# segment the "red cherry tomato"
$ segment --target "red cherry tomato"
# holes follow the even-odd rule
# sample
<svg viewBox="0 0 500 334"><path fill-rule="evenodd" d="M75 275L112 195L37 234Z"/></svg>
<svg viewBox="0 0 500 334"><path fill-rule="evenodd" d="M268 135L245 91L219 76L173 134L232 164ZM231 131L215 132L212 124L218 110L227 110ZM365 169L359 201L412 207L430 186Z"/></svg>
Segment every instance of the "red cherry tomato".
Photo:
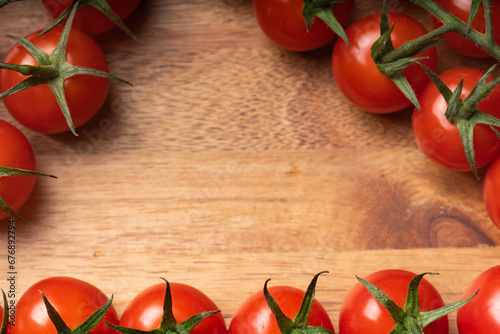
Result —
<svg viewBox="0 0 500 334"><path fill-rule="evenodd" d="M229 329L229 334L251 334L255 333L264 334L281 334L275 318L264 297L263 291L258 291L243 302L232 318ZM299 311L305 292L297 288L286 286L275 286L268 289L271 295L276 301L283 312L288 318L293 319ZM322 327L328 329L334 333L333 325L326 311L318 301L314 300L307 325Z"/></svg>
<svg viewBox="0 0 500 334"><path fill-rule="evenodd" d="M488 53L479 48L476 44L470 41L461 35L454 33L446 33L440 37L446 39L445 42L451 49L458 53L466 56L479 58L490 57ZM472 0L435 0L435 2L445 10L458 18L462 21L466 23L468 22ZM496 0L491 0L492 18L494 27L493 32L496 43L500 45L500 1ZM472 23L471 27L476 30L482 33L486 31L483 5L481 4L479 9ZM434 28L440 27L444 24L431 15L431 21Z"/></svg>
<svg viewBox="0 0 500 334"><path fill-rule="evenodd" d="M389 78L381 74L371 56L371 48L373 44L380 36L380 13L375 13L364 17L354 22L346 28L346 34L350 44L350 49L342 39L338 39L335 45L332 57L332 72L337 85L347 99L357 106L369 112L381 114L394 112L410 107L411 103ZM413 18L401 13L389 12L388 17L390 26L395 25L391 38L394 48L400 47L404 42L415 39L427 33L425 27ZM430 80L427 74L417 63L404 70L405 76L418 96ZM435 71L437 67L437 53L434 47L416 55L429 58L421 62Z"/></svg>
<svg viewBox="0 0 500 334"><path fill-rule="evenodd" d="M46 297L56 310L70 329L74 329L86 320L89 316L100 308L109 300L107 296L96 287L84 281L69 277L50 277L36 283L27 289L16 304L16 321L13 330L13 334L39 333L48 334L57 334L56 328L48 316L46 308L42 298L41 291ZM104 317L88 334L116 334L116 331L104 323L104 321L118 325L119 320L116 311L112 305Z"/></svg>
<svg viewBox="0 0 500 334"><path fill-rule="evenodd" d="M110 30L116 26L112 21L99 11L90 5L86 5L78 10L75 16L72 27L82 31L90 35L97 35ZM136 9L140 2L140 0L107 0L110 7L118 16L122 21L125 19ZM72 4L72 0L42 0L43 5L51 16L55 19L66 9Z"/></svg>
<svg viewBox="0 0 500 334"><path fill-rule="evenodd" d="M389 313L370 293L360 282L359 282L350 289L341 306L339 317L339 333L359 333L386 334L391 332L395 324ZM365 279L379 288L400 307L404 306L407 295L409 283L416 275L413 273L403 270L382 270L369 275ZM442 307L444 303L438 291L424 278L421 282L418 289L420 306L421 312L430 311ZM424 328L424 334L448 334L448 318L445 316L435 321Z"/></svg>
<svg viewBox="0 0 500 334"><path fill-rule="evenodd" d="M159 283L148 288L139 293L129 304L126 308L120 320L120 326L147 331L159 328L162 319L164 299L167 284ZM219 309L213 301L203 293L194 287L185 284L177 283L170 283L172 298L172 308L174 316L178 323L188 319L192 316L201 312L218 310ZM202 320L190 333L193 334L225 334L227 331L224 319L220 312Z"/></svg>
<svg viewBox="0 0 500 334"><path fill-rule="evenodd" d="M18 168L32 171L36 171L36 165L35 156L31 145L26 137L14 126L4 121L0 120L0 155L0 166L5 167ZM32 191L35 183L36 176L10 176L0 177L0 195L15 212L26 202ZM9 216L1 210L0 210L0 220Z"/></svg>
<svg viewBox="0 0 500 334"><path fill-rule="evenodd" d="M306 25L302 16L303 0L254 0L253 4L255 16L260 27L270 40L282 48L292 51L309 51L321 47L335 39L336 35L323 21L315 17L309 31L307 31ZM332 9L336 18L343 27L349 22L352 15L354 4L354 0L348 0L341 3L335 4Z"/></svg>
<svg viewBox="0 0 500 334"><path fill-rule="evenodd" d="M500 300L500 266L494 266L483 272L471 282L464 292L463 296L468 298L479 290L478 294L464 306L457 310L457 320L458 330L460 334L496 334L500 332Z"/></svg>
<svg viewBox="0 0 500 334"><path fill-rule="evenodd" d="M25 126L38 132L51 134L68 131L69 128L54 95L47 84L42 84L21 92L5 97L3 101L7 109L15 119ZM73 120L75 127L80 126L87 122L100 110L106 99L109 87L109 79L88 75L77 75L65 80L64 87L66 98ZM104 53L95 41L87 35L73 28L68 41L67 52L67 62L73 65L92 68L107 72L108 68ZM40 31L30 34L26 38L49 55L55 48L61 36L62 28L58 27L39 37ZM16 44L8 53L4 62L14 64L37 65L31 54L22 45ZM0 73L0 90L3 92L27 78L18 72L2 69Z"/></svg>
<svg viewBox="0 0 500 334"><path fill-rule="evenodd" d="M414 110L412 120L414 134L418 145L422 152L433 161L446 168L457 171L470 171L471 167L466 157L457 127L446 119L445 114L447 106L446 102L433 83L430 83L419 98L422 114L420 115L418 110ZM476 168L481 168L493 160L500 152L500 141L495 133L489 126L476 124L473 137ZM464 79L462 99L467 96L484 73L478 70L469 68L456 68L444 72L439 76L452 91L457 87L461 79ZM486 99L479 103L478 109L496 117L500 117L500 90L495 88Z"/></svg>
<svg viewBox="0 0 500 334"><path fill-rule="evenodd" d="M495 225L500 229L500 158L497 157L491 164L488 168L484 178L483 185L483 201L485 205L486 210L489 216Z"/></svg>

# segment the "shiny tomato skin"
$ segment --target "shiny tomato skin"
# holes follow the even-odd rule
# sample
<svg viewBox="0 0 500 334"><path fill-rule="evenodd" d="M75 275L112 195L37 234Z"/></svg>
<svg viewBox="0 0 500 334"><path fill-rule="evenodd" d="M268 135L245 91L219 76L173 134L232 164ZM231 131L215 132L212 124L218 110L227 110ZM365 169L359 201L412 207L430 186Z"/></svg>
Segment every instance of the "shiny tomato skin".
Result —
<svg viewBox="0 0 500 334"><path fill-rule="evenodd" d="M453 50L458 53L469 57L480 58L491 57L488 53L480 48L474 43L470 41L466 38L456 33L448 33L440 36L446 40L444 42ZM441 7L467 24L472 0L434 0ZM493 32L496 43L500 44L500 0L491 0L492 14L493 23L494 27ZM471 26L474 29L482 33L486 32L483 6L482 3ZM432 25L435 28L441 27L443 24L433 16L430 16Z"/></svg>
<svg viewBox="0 0 500 334"><path fill-rule="evenodd" d="M49 301L54 307L70 329L74 329L88 318L93 313L105 304L109 300L107 296L96 287L89 283L72 277L57 276L44 279L30 286L23 294L16 305L16 322L12 332L14 334L38 333L49 334L58 334L48 315L40 291L43 292ZM113 305L112 305L100 323L91 330L89 334L117 334L116 331L104 323L104 321L118 325L119 320L118 316Z"/></svg>
<svg viewBox="0 0 500 334"><path fill-rule="evenodd" d="M276 322L276 320L269 307L264 297L263 291L258 291L245 300L235 313L231 321L228 334L281 334ZM305 294L305 292L297 288L286 286L274 286L267 289L276 301L285 315L291 319L295 317L298 312ZM314 300L308 322L309 325L323 327L335 333L333 325L326 311L318 301Z"/></svg>
<svg viewBox="0 0 500 334"><path fill-rule="evenodd" d="M380 12L366 16L353 22L347 27L346 32L350 45L349 49L344 41L340 39L336 41L332 57L332 70L335 81L338 87L347 99L360 108L371 113L382 114L395 112L411 106L412 104L389 78L381 74L371 56L371 47L380 35ZM426 28L416 20L403 13L389 12L389 26L395 25L391 39L395 48L400 47L404 42L415 39L427 33ZM417 63L404 70L405 75L418 97L430 80L424 70ZM437 53L434 47L418 54L418 56L429 57L421 62L435 71L437 67Z"/></svg>
<svg viewBox="0 0 500 334"><path fill-rule="evenodd" d="M0 119L0 154L0 166L5 167L18 168L27 170L36 171L36 161L34 152L30 143L23 133L13 125ZM35 185L36 176L14 176L0 177L0 195L14 211L17 211L26 201L30 195ZM0 209L0 220L4 219L9 216Z"/></svg>
<svg viewBox="0 0 500 334"><path fill-rule="evenodd" d="M341 306L339 317L339 333L357 333L386 334L391 332L395 324L389 313L369 292L359 281L348 292ZM406 270L394 269L388 269L372 273L364 279L377 286L400 307L404 306L410 281L417 275ZM420 308L422 312L429 311L442 307L444 303L438 291L424 277L419 287L419 296ZM447 317L443 317L430 324L424 328L424 334L447 334L449 327Z"/></svg>
<svg viewBox="0 0 500 334"><path fill-rule="evenodd" d="M163 305L166 287L166 283L159 283L148 288L139 293L128 305L121 316L120 325L122 327L132 328L147 331L159 328L163 313ZM178 323L187 319L196 314L207 311L219 310L216 304L207 296L199 290L189 285L178 283L170 283L172 298L172 306L174 316ZM225 334L227 331L225 321L220 312L204 319L189 333L194 334Z"/></svg>
<svg viewBox="0 0 500 334"><path fill-rule="evenodd" d="M10 114L23 125L35 131L48 134L60 133L70 130L61 110L53 94L48 85L42 84L4 98L3 101ZM89 121L100 110L106 99L109 88L109 79L87 75L77 75L65 80L64 87L66 98L73 120L75 127L79 127ZM67 50L67 62L73 65L91 68L108 72L108 66L104 53L95 41L87 35L77 30L73 29L70 34ZM62 28L57 27L43 36L38 36L40 30L25 37L49 55L54 50L61 36ZM8 53L4 62L14 64L37 65L34 59L22 45L16 44ZM5 91L26 78L19 73L3 69L0 73L0 91Z"/></svg>
<svg viewBox="0 0 500 334"><path fill-rule="evenodd" d="M447 105L444 99L432 82L426 88L420 97L422 115L415 109L413 113L412 123L415 139L422 152L434 162L446 168L456 171L470 171L471 167L466 157L457 127L446 119L445 114ZM476 125L474 129L474 147L476 168L480 168L491 162L500 152L500 141L495 133L488 125ZM444 83L453 91L463 77L464 83L462 94L462 99L467 96L484 73L478 70L469 68L456 68L443 72L440 76ZM481 101L478 106L479 110L500 118L500 89L495 88L485 100Z"/></svg>
<svg viewBox="0 0 500 334"><path fill-rule="evenodd" d="M469 302L457 311L457 323L459 334L495 334L500 333L500 301L500 266L495 266L486 270L480 274L469 284L464 293L462 299L470 298L475 292L479 290L478 294Z"/></svg>
<svg viewBox="0 0 500 334"><path fill-rule="evenodd" d="M319 18L314 18L309 32L302 16L303 0L253 0L254 13L259 26L269 39L279 46L287 50L300 52L313 50L322 47L335 39L337 35ZM354 0L347 0L342 3L335 4L332 9L336 18L342 26L347 25L352 15L354 7Z"/></svg>
<svg viewBox="0 0 500 334"><path fill-rule="evenodd" d="M108 31L117 26L103 14L92 6L88 5L79 9L75 15L72 27L82 31L90 35L97 35ZM138 6L140 4L140 0L107 0L109 5L122 21L126 19ZM55 19L66 9L71 5L72 0L41 0L48 13Z"/></svg>
<svg viewBox="0 0 500 334"><path fill-rule="evenodd" d="M498 157L489 165L484 178L483 185L483 201L487 212L489 216L495 225L500 229L500 158Z"/></svg>

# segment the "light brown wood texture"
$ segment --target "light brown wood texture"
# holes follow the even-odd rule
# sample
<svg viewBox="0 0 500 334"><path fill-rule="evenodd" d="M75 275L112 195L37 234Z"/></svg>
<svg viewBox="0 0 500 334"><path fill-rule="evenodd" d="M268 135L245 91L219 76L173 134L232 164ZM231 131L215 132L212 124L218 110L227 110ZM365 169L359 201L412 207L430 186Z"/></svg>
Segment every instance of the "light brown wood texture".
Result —
<svg viewBox="0 0 500 334"><path fill-rule="evenodd" d="M482 200L481 183L472 174L447 171L426 159L415 144L410 123L411 109L385 116L369 114L353 106L342 96L332 77L330 65L332 45L310 53L291 53L273 45L257 27L249 0L145 0L126 22L143 42L139 45L118 30L97 38L108 58L111 72L132 82L134 87L112 82L109 98L100 114L79 130L79 138L70 134L42 135L21 127L0 104L0 117L17 125L30 140L37 155L38 170L57 175L58 179L39 178L32 196L20 212L30 223L17 223L17 297L34 282L49 276L69 275L91 282L116 299L114 304L119 314L139 291L160 282L160 278L191 284L208 294L220 307L228 324L237 307L252 293L261 289L267 277L273 279L270 284L291 285L305 289L315 272L330 270L318 282L317 298L325 305L336 327L341 301L358 276L388 268L402 268L418 273L426 271L438 272L442 275L429 278L449 304L461 298L463 290L476 275L499 262L500 232L487 217ZM13 3L0 11L1 32L21 36L46 26L51 21L38 0ZM493 62L464 59L439 45L440 70L466 65L487 69ZM381 9L381 1L357 0L354 19ZM408 1L400 1L396 9L410 14L429 27L428 16ZM6 221L0 228L0 251L4 276L7 271ZM0 39L0 57L4 57L13 42L5 37ZM450 333L456 334L455 314L450 314Z"/></svg>

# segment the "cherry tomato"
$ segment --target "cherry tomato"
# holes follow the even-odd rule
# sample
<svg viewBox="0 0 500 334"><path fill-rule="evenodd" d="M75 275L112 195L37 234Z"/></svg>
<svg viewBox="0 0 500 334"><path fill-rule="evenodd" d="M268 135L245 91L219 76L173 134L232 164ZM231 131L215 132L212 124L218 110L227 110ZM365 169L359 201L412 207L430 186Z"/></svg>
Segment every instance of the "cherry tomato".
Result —
<svg viewBox="0 0 500 334"><path fill-rule="evenodd" d="M488 168L484 178L483 185L483 201L485 205L487 213L495 225L500 229L500 158L497 157L491 164Z"/></svg>
<svg viewBox="0 0 500 334"><path fill-rule="evenodd" d="M80 30L90 35L97 35L113 29L115 25L112 21L99 11L90 5L86 5L78 10L75 16L72 28ZM136 9L140 2L140 0L107 0L110 7L118 16L122 21L126 18ZM42 0L43 5L51 16L55 19L66 9L72 4L72 0Z"/></svg>
<svg viewBox="0 0 500 334"><path fill-rule="evenodd" d="M5 97L3 101L7 109L15 119L25 126L38 132L50 134L68 131L69 128L55 97L48 85L42 84L21 92ZM66 98L73 120L75 127L81 126L88 121L100 110L106 99L109 87L109 79L88 75L77 75L65 80L64 87ZM67 62L73 65L92 68L107 72L108 68L104 53L95 41L87 35L73 28L68 41L67 52ZM61 36L62 28L58 27L43 35L38 37L40 31L30 34L26 38L49 55L55 48ZM16 44L8 53L4 62L14 64L37 65L31 54L22 45ZM18 72L2 69L0 73L0 90L3 92L27 78Z"/></svg>
<svg viewBox="0 0 500 334"><path fill-rule="evenodd" d="M337 85L346 98L360 108L373 113L383 114L398 111L411 106L412 104L389 78L381 74L371 56L371 48L373 44L380 36L380 23L381 13L375 13L364 17L354 22L346 28L346 34L350 44L350 49L342 39L338 39L335 45L332 57L332 72ZM388 12L389 26L395 25L391 38L394 48L400 47L404 42L415 39L427 33L425 27L414 19L402 13ZM404 70L404 74L418 96L430 80L427 74L418 64L414 64ZM435 71L437 67L437 53L434 47L424 51L416 56L429 57L421 62Z"/></svg>
<svg viewBox="0 0 500 334"><path fill-rule="evenodd" d="M476 44L470 41L461 35L454 33L446 33L440 37L446 39L445 42L451 49L460 54L471 57L479 58L490 57L488 53L479 48ZM445 10L458 18L462 21L466 23L468 22L472 0L435 0L436 3ZM492 18L494 27L493 32L496 43L500 45L500 1L496 0L491 0ZM482 33L486 31L483 5L481 4L479 9L472 23L471 27L476 30ZM440 27L444 24L431 15L431 21L434 28Z"/></svg>
<svg viewBox="0 0 500 334"><path fill-rule="evenodd" d="M147 331L159 328L162 319L164 299L167 284L159 283L148 288L139 293L127 306L120 320L120 326ZM218 310L219 309L213 301L203 293L194 287L185 284L177 283L170 283L172 298L172 308L174 316L178 323L188 319L192 316L201 312ZM227 331L224 319L220 312L202 320L190 333L193 334L225 334Z"/></svg>
<svg viewBox="0 0 500 334"><path fill-rule="evenodd" d="M309 51L321 47L334 40L336 34L321 20L317 16L314 20L308 32L302 14L304 0L253 0L254 13L261 30L266 34L269 39L282 48L292 51ZM348 0L341 3L335 4L332 9L337 20L343 26L347 25L352 15L354 4L354 0Z"/></svg>
<svg viewBox="0 0 500 334"><path fill-rule="evenodd" d="M447 106L446 102L433 83L430 83L419 98L422 114L420 115L418 110L414 110L412 120L414 134L419 147L425 155L438 164L446 168L457 171L470 171L471 167L466 157L457 127L446 119L445 113ZM488 125L475 125L473 141L476 168L483 167L494 159L500 152L500 141L494 131ZM458 86L460 80L464 79L462 95L462 99L467 96L484 73L478 70L469 68L456 68L444 72L439 76L452 91ZM496 87L488 97L479 103L478 109L496 117L500 117L500 91Z"/></svg>
<svg viewBox="0 0 500 334"><path fill-rule="evenodd" d="M386 334L391 332L395 324L389 313L370 293L359 281L348 292L341 306L339 317L339 333L359 333ZM400 307L404 306L407 295L409 283L417 275L408 271L396 269L389 269L373 273L364 279L375 285L379 288ZM424 278L421 282L418 289L420 308L422 312L430 311L444 306L444 302L436 289ZM435 321L424 328L424 334L448 334L448 320L446 316Z"/></svg>
<svg viewBox="0 0 500 334"><path fill-rule="evenodd" d="M16 322L13 328L13 334L39 333L50 334L58 334L48 315L41 293L42 292L53 306L70 329L74 329L86 320L89 316L100 308L109 300L107 296L96 287L84 281L70 277L56 277L51 277L40 281L29 287L23 294L16 305ZM112 304L104 317L90 332L90 334L116 334L116 331L104 323L104 321L118 325L119 319Z"/></svg>
<svg viewBox="0 0 500 334"><path fill-rule="evenodd" d="M234 315L231 321L229 329L229 334L251 334L255 333L264 334L281 334L275 318L264 297L263 291L258 291L245 300ZM299 311L305 292L299 289L288 286L275 286L268 289L271 295L276 301L283 312L288 318L293 319ZM322 327L328 329L334 333L333 325L326 311L318 301L314 300L309 317L308 325Z"/></svg>
<svg viewBox="0 0 500 334"><path fill-rule="evenodd" d="M31 145L22 132L13 125L4 121L0 120L0 148L0 166L5 167L18 168L32 171L36 171L36 165L35 156ZM36 176L10 176L0 177L0 195L14 211L17 211L26 201L30 195L35 184ZM1 210L0 210L0 220L9 216Z"/></svg>
<svg viewBox="0 0 500 334"><path fill-rule="evenodd" d="M457 311L457 320L458 330L460 334L496 334L500 332L500 312L497 311L500 309L500 266L494 266L483 272L474 279L465 290L463 296L468 298L479 290L478 294L464 306Z"/></svg>

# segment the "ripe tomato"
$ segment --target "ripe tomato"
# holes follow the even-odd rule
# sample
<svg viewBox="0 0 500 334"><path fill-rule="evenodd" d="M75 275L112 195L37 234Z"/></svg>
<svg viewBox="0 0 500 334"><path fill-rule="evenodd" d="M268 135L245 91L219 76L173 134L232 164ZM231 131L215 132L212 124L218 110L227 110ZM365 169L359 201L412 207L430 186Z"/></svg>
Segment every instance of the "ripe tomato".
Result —
<svg viewBox="0 0 500 334"><path fill-rule="evenodd" d="M3 101L7 109L15 119L25 126L38 132L51 134L68 131L69 128L55 97L48 85L42 84L21 92L5 97ZM90 75L77 75L65 80L64 89L75 127L81 126L92 118L100 109L104 103L108 93L109 85L109 79ZM95 41L87 35L72 28L69 38L67 48L67 62L76 66L87 67L107 72L108 68L104 53ZM61 36L62 28L58 27L43 35L38 37L39 31L25 37L48 55L54 50ZM16 44L8 53L4 62L14 64L37 65L32 55L20 44ZM2 69L0 73L0 90L3 92L27 78L18 72Z"/></svg>
<svg viewBox="0 0 500 334"><path fill-rule="evenodd" d="M252 334L256 333L263 334L281 334L277 324L276 319L266 301L264 296L263 291L258 291L245 300L234 315L231 321L228 334ZM288 318L293 319L299 311L305 292L299 289L288 286L276 286L268 288L268 291L278 304L282 311ZM309 317L308 325L322 327L327 329L334 333L333 325L326 311L318 301L314 300Z"/></svg>
<svg viewBox="0 0 500 334"><path fill-rule="evenodd" d="M31 145L26 137L14 126L2 120L0 120L0 148L0 166L5 167L18 168L32 171L36 171L36 165L35 156ZM0 195L15 212L26 202L32 191L37 177L33 175L23 176L8 176L0 177ZM0 220L9 216L1 210L0 210Z"/></svg>
<svg viewBox="0 0 500 334"><path fill-rule="evenodd" d="M159 328L162 319L164 299L167 284L159 283L148 288L139 293L128 305L124 311L120 321L120 326L147 331ZM212 300L199 290L189 285L178 283L170 283L172 298L172 306L173 314L178 323L188 319L192 316L201 312L218 310L218 308ZM227 331L224 319L220 312L202 320L190 333L193 334L225 334Z"/></svg>
<svg viewBox="0 0 500 334"><path fill-rule="evenodd" d="M478 294L467 304L458 310L457 315L457 322L459 334L496 334L500 332L500 314L498 311L500 307L500 266L494 266L483 272L472 281L466 289L463 296L469 297L479 290Z"/></svg>
<svg viewBox="0 0 500 334"><path fill-rule="evenodd" d="M339 333L359 333L386 334L391 332L395 324L389 313L370 293L360 282L359 282L350 289L341 306L339 317ZM409 283L416 275L408 271L407 270L384 270L373 273L364 279L375 285L379 288L400 307L404 306L407 295ZM444 302L436 289L424 278L421 282L418 289L420 308L422 312L430 311L444 306ZM446 316L433 322L424 328L424 334L448 334L448 320Z"/></svg>
<svg viewBox="0 0 500 334"><path fill-rule="evenodd" d="M90 5L86 5L78 10L75 16L72 28L80 30L90 35L97 35L110 30L116 26L112 21L99 11ZM136 9L140 2L140 0L106 0L110 7L118 16L122 21L126 18ZM51 16L55 19L72 4L72 0L42 0L43 5Z"/></svg>
<svg viewBox="0 0 500 334"><path fill-rule="evenodd" d="M495 225L500 228L500 164L500 158L497 157L491 164L488 168L484 178L483 185L483 201L485 205L486 210L489 216Z"/></svg>
<svg viewBox="0 0 500 334"><path fill-rule="evenodd" d="M490 57L489 54L481 49L475 44L459 34L453 33L448 33L441 36L449 47L458 53L466 56L479 58ZM468 22L472 0L434 0L438 5L461 20L466 23ZM496 0L491 0L492 18L494 27L493 32L496 43L500 45L500 1ZM476 30L482 33L486 31L483 5L481 4L479 9L472 23L471 27ZM434 28L442 27L443 23L431 15L431 21Z"/></svg>
<svg viewBox="0 0 500 334"><path fill-rule="evenodd" d="M46 307L43 301L41 291L57 311L63 320L70 329L73 329L82 323L93 313L109 301L108 297L96 287L84 281L70 277L50 277L34 284L25 291L19 300L16 306L16 322L13 328L13 334L39 333L50 334L57 334L56 328L48 316ZM116 331L104 323L104 321L118 325L119 319L112 304L104 317L90 332L90 334L116 334Z"/></svg>
<svg viewBox="0 0 500 334"><path fill-rule="evenodd" d="M420 115L418 110L414 110L412 120L414 134L419 148L433 161L442 166L455 171L468 171L472 169L466 157L457 127L446 119L445 112L447 108L447 103L433 83L430 83L419 98L422 114ZM500 152L500 141L494 131L488 125L475 125L473 138L476 168L483 167L494 159ZM465 98L485 72L469 68L456 68L444 72L439 76L448 87L453 91L463 78L464 80L461 98ZM478 109L496 117L500 117L500 90L497 86L488 97L479 103Z"/></svg>
<svg viewBox="0 0 500 334"><path fill-rule="evenodd" d="M321 47L335 39L336 35L323 21L316 16L308 32L302 14L304 0L253 0L254 13L261 30L266 34L269 39L282 48L292 51L309 51ZM354 0L347 0L343 2L335 4L332 9L337 20L343 26L347 25L352 15L354 4Z"/></svg>
<svg viewBox="0 0 500 334"><path fill-rule="evenodd" d="M411 103L398 88L391 79L380 73L371 55L371 48L373 44L380 36L380 23L381 13L375 13L364 17L354 22L346 28L346 34L350 44L350 49L342 39L338 39L335 45L332 57L332 72L337 85L347 99L360 108L369 112L381 114L395 112L411 106ZM389 26L395 25L391 38L394 48L400 47L404 42L418 38L427 33L425 27L414 19L402 13L388 12ZM427 74L417 63L410 66L403 71L408 81L418 97L430 80ZM416 56L429 57L421 62L435 71L437 67L437 52L433 46Z"/></svg>

